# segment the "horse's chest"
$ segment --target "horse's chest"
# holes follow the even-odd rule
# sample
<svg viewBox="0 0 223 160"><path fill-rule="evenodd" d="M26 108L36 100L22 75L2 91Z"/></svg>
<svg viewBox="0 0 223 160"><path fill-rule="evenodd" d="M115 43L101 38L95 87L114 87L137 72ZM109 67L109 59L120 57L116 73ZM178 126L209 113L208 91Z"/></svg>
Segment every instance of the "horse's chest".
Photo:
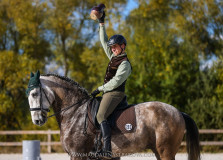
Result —
<svg viewBox="0 0 223 160"><path fill-rule="evenodd" d="M62 129L60 140L61 138L62 145L64 149L67 153L82 152L84 152L89 149L86 146L86 144L91 144L91 139L87 138L83 133L83 125L78 124L80 123L75 123L71 126L73 127L63 126L65 127L60 129ZM93 139L92 142L93 144Z"/></svg>

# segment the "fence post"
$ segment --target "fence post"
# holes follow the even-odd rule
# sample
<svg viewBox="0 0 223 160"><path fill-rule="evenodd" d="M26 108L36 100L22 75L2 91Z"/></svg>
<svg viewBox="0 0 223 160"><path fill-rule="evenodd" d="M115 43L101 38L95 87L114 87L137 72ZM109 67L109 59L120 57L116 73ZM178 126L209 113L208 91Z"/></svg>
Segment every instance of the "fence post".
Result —
<svg viewBox="0 0 223 160"><path fill-rule="evenodd" d="M51 153L51 131L52 130L48 129L48 145L47 143L48 149L48 153Z"/></svg>

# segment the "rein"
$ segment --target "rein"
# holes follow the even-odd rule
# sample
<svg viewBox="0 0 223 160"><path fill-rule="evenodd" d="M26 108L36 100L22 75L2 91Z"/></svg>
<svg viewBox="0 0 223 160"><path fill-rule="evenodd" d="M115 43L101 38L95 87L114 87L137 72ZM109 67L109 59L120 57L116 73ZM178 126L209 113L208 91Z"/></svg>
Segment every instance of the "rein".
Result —
<svg viewBox="0 0 223 160"><path fill-rule="evenodd" d="M72 104L72 105L62 109L62 110L59 111L47 117L48 118L50 118L57 115L58 114L71 108L76 105L81 104L82 105L88 101L87 98L84 98L84 99L77 102L78 103Z"/></svg>

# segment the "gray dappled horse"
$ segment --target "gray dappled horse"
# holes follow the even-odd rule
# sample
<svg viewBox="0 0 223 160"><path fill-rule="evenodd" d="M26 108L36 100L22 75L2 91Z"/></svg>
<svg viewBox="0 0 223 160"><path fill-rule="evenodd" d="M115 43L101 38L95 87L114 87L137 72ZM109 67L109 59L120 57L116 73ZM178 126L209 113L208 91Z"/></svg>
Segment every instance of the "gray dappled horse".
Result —
<svg viewBox="0 0 223 160"><path fill-rule="evenodd" d="M131 154L142 152L150 148L155 154L156 158L159 160L174 160L177 152L181 144L185 132L186 130L186 137L188 156L188 160L196 160L200 159L199 135L197 127L194 121L187 115L178 111L175 107L161 102L144 102L134 106L136 115L136 125L137 127L134 133L118 134L112 135L112 151L116 156L119 155L116 159L126 154ZM35 75L31 74L31 79L35 79L33 83L29 83L28 90L28 97L32 119L33 123L40 126L44 124L47 120L47 113L51 105L56 114L56 119L60 129L60 137L62 145L65 151L71 156L71 160L87 159L86 155L88 154L93 147L94 139L94 134L87 136L83 134L84 129L84 125L88 99L90 98L87 91L77 83L68 78L52 74L44 75L40 75L38 71ZM68 109L65 108L68 106L73 106Z"/></svg>

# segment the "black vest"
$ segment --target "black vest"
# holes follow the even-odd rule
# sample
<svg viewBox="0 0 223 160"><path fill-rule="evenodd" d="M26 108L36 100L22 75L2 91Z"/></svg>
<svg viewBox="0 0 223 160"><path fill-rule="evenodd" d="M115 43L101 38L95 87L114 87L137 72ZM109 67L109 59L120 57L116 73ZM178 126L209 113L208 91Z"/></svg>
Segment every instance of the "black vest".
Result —
<svg viewBox="0 0 223 160"><path fill-rule="evenodd" d="M104 84L105 84L111 80L115 75L120 64L124 61L128 61L130 63L127 57L127 55L123 56L117 57L112 57L111 61L110 61L106 70L106 72L104 80ZM125 85L126 81L124 81L120 86L113 90L114 91L118 91L125 92Z"/></svg>

